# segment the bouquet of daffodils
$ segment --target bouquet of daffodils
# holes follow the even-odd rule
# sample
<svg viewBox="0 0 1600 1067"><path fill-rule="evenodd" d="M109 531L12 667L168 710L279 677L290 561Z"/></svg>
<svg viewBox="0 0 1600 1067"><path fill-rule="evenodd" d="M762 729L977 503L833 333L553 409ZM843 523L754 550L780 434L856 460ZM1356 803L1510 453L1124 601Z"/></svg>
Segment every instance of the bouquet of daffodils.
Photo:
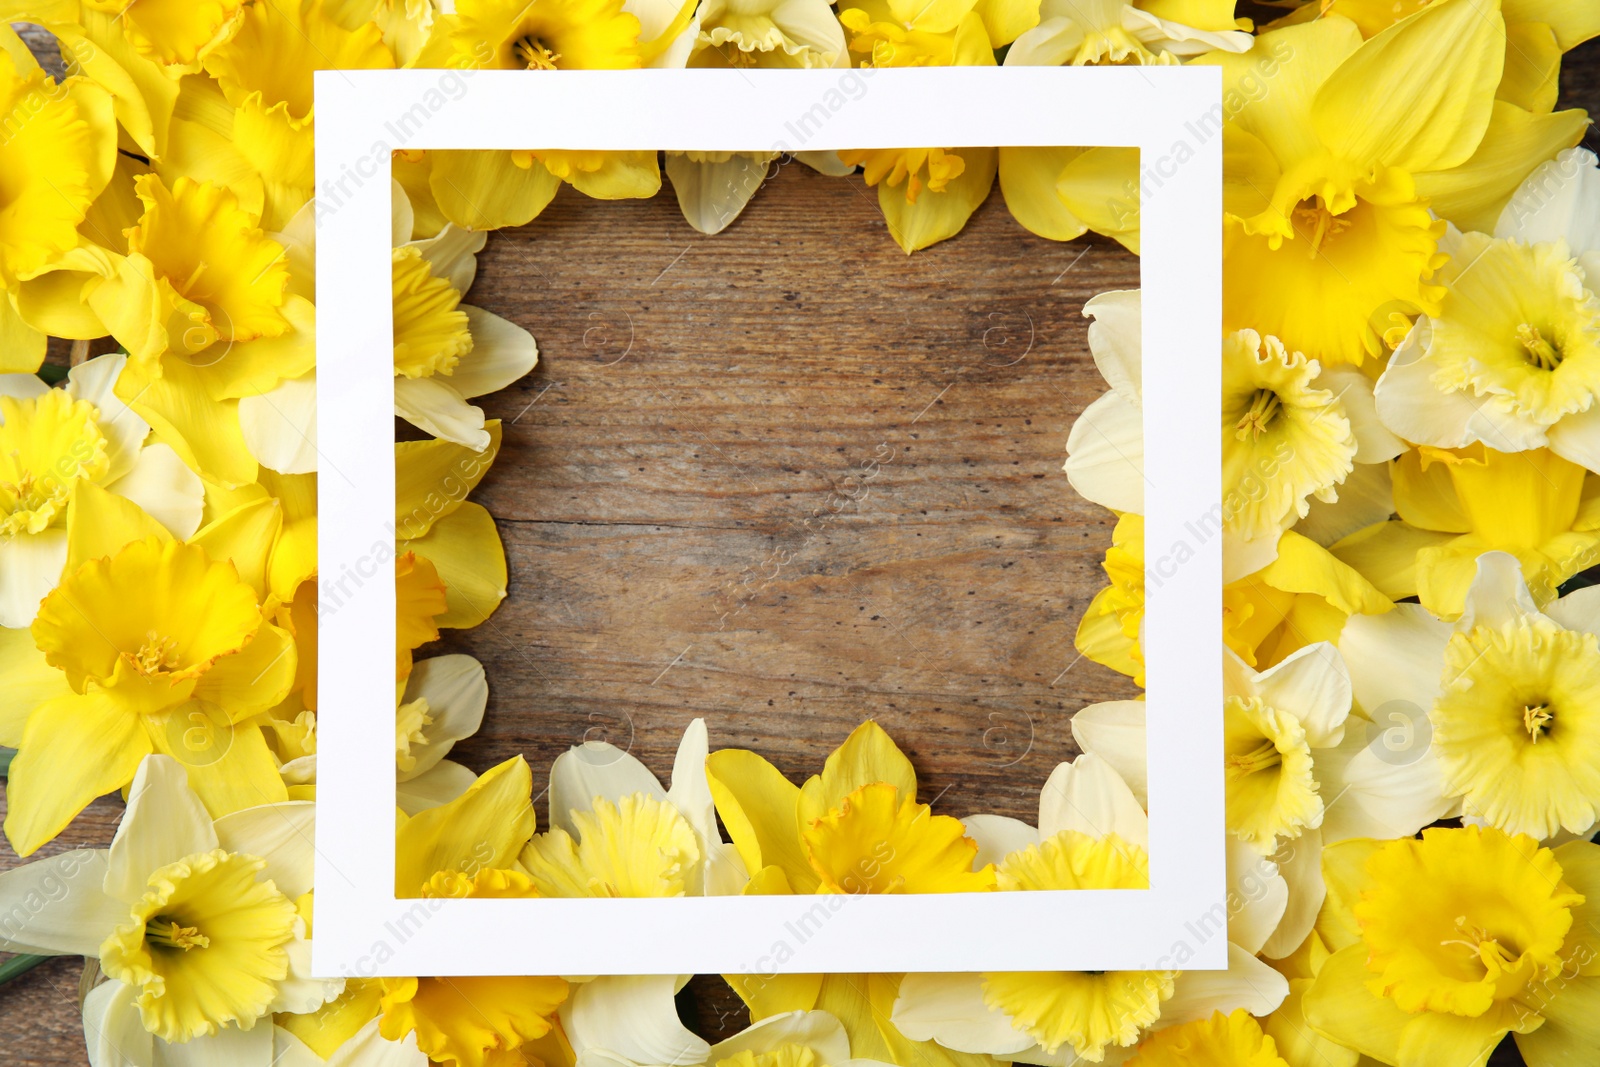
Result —
<svg viewBox="0 0 1600 1067"><path fill-rule="evenodd" d="M1600 461L1600 161L1579 145L1588 115L1556 108L1563 54L1600 33L1600 6L1584 0L1284 0L1267 26L1240 18L1227 0L257 0L0 0L0 744L11 749L3 833L25 863L0 874L0 945L10 974L51 955L83 957L82 1028L94 1067L212 1064L366 1067L988 1067L1022 1064L1476 1067L1509 1041L1531 1067L1600 1063L1600 691ZM846 95L883 66L1117 64L1219 65L1225 159L1222 508L1229 969L1075 973L725 975L751 1025L714 1045L680 1022L673 999L691 976L313 978L318 603L344 594L316 565L314 72L319 69L837 68ZM526 376L539 356L527 330L465 302L490 230L527 224L565 183L597 200L656 196L664 168L687 224L706 234L725 229L764 185L774 154L530 151L396 151L392 234L395 406L421 439L395 443L397 889L416 897L1032 891L1145 887L1148 876L1143 702L1098 703L1072 719L1080 755L1048 776L1035 821L933 810L895 741L869 720L798 785L755 752L719 746L698 720L683 734L668 786L626 752L589 742L554 761L540 833L530 766L519 756L479 775L446 757L482 724L490 680L470 655L426 655L443 630L481 625L505 596L506 560L491 514L469 498L496 458L501 427L471 401ZM1136 151L1098 147L804 151L791 154L815 171L872 185L890 236L909 254L957 235L996 183L1015 222L1049 241L1101 234L1138 253L1141 174ZM1141 684L1145 560L1181 566L1190 548L1143 544L1140 293L1115 290L1087 303L1089 345L1109 388L1071 428L1065 480L1117 516L1105 577L1077 632L1078 651ZM91 801L120 791L127 807L108 849L48 849Z"/></svg>

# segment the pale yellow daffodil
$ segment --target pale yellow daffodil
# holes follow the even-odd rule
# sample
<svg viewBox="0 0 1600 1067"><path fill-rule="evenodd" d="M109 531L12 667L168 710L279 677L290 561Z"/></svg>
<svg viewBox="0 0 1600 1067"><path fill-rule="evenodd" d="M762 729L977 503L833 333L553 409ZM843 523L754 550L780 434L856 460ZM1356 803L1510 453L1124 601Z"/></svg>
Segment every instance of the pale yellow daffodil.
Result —
<svg viewBox="0 0 1600 1067"><path fill-rule="evenodd" d="M1250 57L1211 53L1195 61L1223 66L1225 95L1239 101L1225 125L1224 326L1259 330L1326 363L1359 363L1382 350L1376 323L1392 311L1435 312L1442 292L1432 277L1445 260L1436 245L1445 228L1428 210L1463 225L1491 204L1495 213L1530 168L1576 140L1582 130L1582 113L1534 117L1493 99L1503 66L1504 24L1498 12L1470 0L1440 0L1365 42L1356 23L1334 16L1267 32L1255 47L1283 57L1266 78Z"/></svg>
<svg viewBox="0 0 1600 1067"><path fill-rule="evenodd" d="M427 433L479 451L490 446L483 411L468 399L502 389L531 372L538 360L537 345L529 331L497 315L461 302L476 277L477 257L488 235L464 231L448 223L431 238L413 240L415 214L406 191L397 183L392 186L392 275L395 351L395 412ZM314 368L256 396L242 398L238 407L241 429L250 452L263 466L284 473L309 473L317 468ZM305 206L276 238L285 246L291 271L290 294L310 299L315 293L315 222L312 204Z"/></svg>
<svg viewBox="0 0 1600 1067"><path fill-rule="evenodd" d="M1600 846L1579 841L1548 850L1530 838L1477 827L1427 829L1421 837L1390 841L1354 839L1330 846L1322 859L1330 893L1317 928L1333 954L1324 962L1304 995L1304 1016L1316 1032L1381 1063L1482 1067L1506 1033L1512 1034L1525 1063L1537 1067L1582 1063L1592 1054L1600 982L1594 971L1600 908Z"/></svg>
<svg viewBox="0 0 1600 1067"><path fill-rule="evenodd" d="M1244 52L1252 46L1248 20L1236 20L1229 0L1182 3L1114 0L1042 0L1033 17L1011 43L1005 59L1006 66L1042 66L1124 64L1168 64L1213 50ZM1137 255L1139 251L1140 160L1137 149L1109 147L1010 147L999 149L998 175L1008 209L1018 222L1033 233L1057 241L1071 240L1090 230L1115 239Z"/></svg>
<svg viewBox="0 0 1600 1067"><path fill-rule="evenodd" d="M1229 855L1229 896L1242 902L1229 918L1229 964L1226 972L1182 971L1186 949L1167 958L1167 967L1145 971L911 974L901 980L890 1020L905 1036L962 1052L1035 1063L1120 1062L1127 1049L1149 1031L1208 1017L1213 1011L1243 1009L1261 1015L1275 1008L1288 990L1285 980L1254 956L1281 920L1288 893L1273 864L1237 849ZM986 858L995 861L1001 891L1148 888L1148 823L1142 800L1107 761L1088 753L1055 769L1040 794L1038 829L1015 819L980 814L967 820Z"/></svg>
<svg viewBox="0 0 1600 1067"><path fill-rule="evenodd" d="M202 523L203 485L167 445L145 443L150 427L114 395L113 386L126 360L121 354L97 357L71 369L65 387L54 391L33 375L0 375L0 566L0 627L21 628L30 626L41 600L58 582L68 554L69 506L77 480L86 479L134 502L178 539L190 537Z"/></svg>
<svg viewBox="0 0 1600 1067"><path fill-rule="evenodd" d="M1357 703L1383 726L1395 711L1422 728L1427 749L1417 761L1436 765L1439 794L1458 799L1465 817L1511 832L1548 840L1560 834L1591 835L1600 816L1600 723L1593 711L1600 688L1600 614L1595 597L1586 589L1537 608L1511 556L1493 551L1482 555L1461 616L1453 622L1442 621L1419 605L1400 605L1390 616L1351 620L1339 642L1349 664ZM1410 804L1399 793L1388 804L1392 811Z"/></svg>
<svg viewBox="0 0 1600 1067"><path fill-rule="evenodd" d="M95 961L106 980L85 988L82 1009L85 1032L111 1039L118 1066L151 1067L182 1062L224 1062L241 1067L274 1065L272 1013L313 1011L341 992L344 980L311 978L307 917L312 883L314 805L298 801L254 806L214 819L185 782L185 769L174 759L156 754L142 759L129 789L128 807L108 851L78 848L0 874L0 898L11 915L27 913L28 920L8 928L0 944L6 951L82 956Z"/></svg>
<svg viewBox="0 0 1600 1067"><path fill-rule="evenodd" d="M1591 206L1600 192L1600 173L1592 153L1574 148L1534 172L1512 197L1494 234L1449 232L1442 246L1453 258L1438 277L1446 291L1437 314L1419 319L1393 354L1377 388L1378 411L1387 425L1411 442L1450 449L1480 443L1504 452L1543 448L1591 470L1600 470L1600 296L1596 296L1596 273L1600 271L1600 237Z"/></svg>

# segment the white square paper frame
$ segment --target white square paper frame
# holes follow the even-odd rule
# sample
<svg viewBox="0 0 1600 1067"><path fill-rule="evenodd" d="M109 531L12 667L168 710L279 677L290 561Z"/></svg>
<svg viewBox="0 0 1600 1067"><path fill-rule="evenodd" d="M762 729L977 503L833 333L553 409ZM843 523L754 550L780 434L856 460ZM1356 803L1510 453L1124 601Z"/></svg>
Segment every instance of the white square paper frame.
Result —
<svg viewBox="0 0 1600 1067"><path fill-rule="evenodd" d="M321 71L316 76L319 525L321 581L339 584L341 604L321 617L315 973L326 976L887 972L1225 968L1227 955L1222 742L1220 468L1221 85L1217 67L925 68L863 71L660 70L601 72ZM663 899L396 899L394 891L394 497L389 173L391 149L816 150L921 146L1137 146L1141 151L1146 540L1146 615L1150 876L1149 890L854 896L753 896Z"/></svg>

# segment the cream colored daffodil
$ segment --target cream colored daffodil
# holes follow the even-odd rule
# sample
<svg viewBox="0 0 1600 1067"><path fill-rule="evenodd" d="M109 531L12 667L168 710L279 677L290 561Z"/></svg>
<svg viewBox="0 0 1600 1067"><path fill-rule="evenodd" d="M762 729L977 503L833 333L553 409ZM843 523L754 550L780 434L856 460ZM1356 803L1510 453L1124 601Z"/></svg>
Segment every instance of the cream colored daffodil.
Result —
<svg viewBox="0 0 1600 1067"><path fill-rule="evenodd" d="M1167 64L1212 50L1244 52L1252 46L1248 20L1236 20L1229 0L1210 0L1184 4L1120 0L1042 0L1010 45L1005 58L1005 66L1045 66L1121 64ZM1057 241L1071 240L1090 230L1113 238L1138 255L1140 174L1138 151L1114 147L1010 147L999 149L998 176L1008 209L1018 222L1033 233Z"/></svg>
<svg viewBox="0 0 1600 1067"><path fill-rule="evenodd" d="M0 946L8 951L81 956L96 961L107 980L89 989L81 1005L85 1029L91 1035L90 1060L101 1067L163 1067L182 1063L223 1062L241 1067L267 1067L274 1063L272 1012L311 1012L340 993L344 980L310 978L310 948L305 917L312 886L314 805L291 802L249 807L214 820L186 784L184 767L169 757L154 755L143 758L129 788L128 807L109 850L77 849L0 874L0 897L11 914L27 913L27 921L9 926Z"/></svg>
<svg viewBox="0 0 1600 1067"><path fill-rule="evenodd" d="M1228 829L1240 842L1275 862L1288 887L1287 910L1259 947L1271 958L1285 957L1299 947L1310 930L1324 894L1317 859L1324 842L1355 836L1407 836L1452 810L1436 759L1427 758L1425 742L1411 748L1389 747L1391 725L1386 707L1352 708L1352 669L1331 645L1321 642L1303 648L1269 670L1256 673L1230 652L1225 653L1223 721ZM1144 804L1146 776L1146 721L1143 701L1120 701L1091 705L1074 716L1071 732L1082 750L1111 764Z"/></svg>
<svg viewBox="0 0 1600 1067"><path fill-rule="evenodd" d="M187 767L191 785L217 817L240 808L284 800L288 797L255 717L283 700L294 682L297 655L290 635L274 624L266 583L266 560L282 516L272 500L255 500L233 507L181 542L132 502L80 478L69 504L68 549L64 578L44 599L30 630L0 630L5 652L0 661L13 694L0 716L0 742L20 748L10 770L6 832L19 854L28 855L56 836L93 798L127 785L143 757L153 752L173 755Z"/></svg>
<svg viewBox="0 0 1600 1067"><path fill-rule="evenodd" d="M1491 550L1515 555L1535 599L1543 604L1554 598L1561 583L1600 559L1600 481L1579 466L1544 448L1504 454L1477 444L1456 451L1425 446L1407 453L1392 467L1394 500L1398 519L1365 528L1330 547L1334 554L1364 575L1384 594L1397 600L1414 595L1434 614L1451 617L1460 613L1480 555Z"/></svg>
<svg viewBox="0 0 1600 1067"><path fill-rule="evenodd" d="M1586 1062L1593 1054L1600 985L1594 966L1600 925L1600 846L1581 841L1548 850L1529 837L1476 827L1427 829L1420 837L1389 841L1354 839L1330 846L1322 858L1330 893L1317 927L1333 954L1323 963L1304 996L1304 1016L1316 1032L1381 1063L1423 1067L1482 1067L1507 1033L1512 1034L1522 1058L1531 1067L1559 1067Z"/></svg>
<svg viewBox="0 0 1600 1067"><path fill-rule="evenodd" d="M114 395L113 387L126 359L120 354L97 357L71 369L63 389L50 389L34 375L0 375L0 523L0 626L19 629L31 625L41 600L59 581L68 556L69 505L76 482L82 478L131 500L180 540L192 536L202 521L203 495L201 482L166 444L144 444L150 427Z"/></svg>
<svg viewBox="0 0 1600 1067"><path fill-rule="evenodd" d="M1270 31L1258 37L1256 49L1283 56L1262 93L1262 75L1249 55L1210 53L1194 61L1223 66L1225 94L1240 102L1224 128L1229 166L1225 186L1224 327L1257 329L1327 364L1358 363L1381 352L1380 325L1391 311L1436 313L1442 293L1433 276L1444 261L1436 245L1445 225L1434 214L1466 226L1492 204L1494 214L1531 168L1575 141L1582 131L1582 114L1535 116L1494 100L1505 52L1504 22L1495 3L1486 9L1473 0L1439 0L1364 42L1357 24L1337 15Z"/></svg>
<svg viewBox="0 0 1600 1067"><path fill-rule="evenodd" d="M532 837L519 859L537 895L627 897L736 894L749 878L736 850L721 839L706 773L708 737L704 721L696 718L684 731L673 766L671 789L666 789L637 758L605 742L586 742L562 754L551 767L549 832ZM710 1046L680 1023L672 1000L693 975L604 976L572 981L571 995L561 1008L562 1028L577 1058L599 1064L633 1065L713 1063Z"/></svg>
<svg viewBox="0 0 1600 1067"><path fill-rule="evenodd" d="M1317 362L1287 351L1277 340L1244 329L1225 339L1223 346L1223 500L1219 515L1206 517L1203 528L1223 530L1225 580L1231 582L1271 564L1284 531L1312 514L1313 500L1322 505L1305 532L1323 545L1392 515L1385 461L1405 450L1405 444L1382 426L1373 407L1371 381L1353 368L1321 368ZM1084 304L1090 352L1110 389L1081 413L1069 432L1065 467L1070 483L1083 497L1119 512L1142 513L1144 505L1144 457L1141 372L1141 297L1138 289L1102 292ZM1345 482L1353 482L1347 501L1339 499Z"/></svg>
<svg viewBox="0 0 1600 1067"><path fill-rule="evenodd" d="M539 357L532 334L507 319L460 302L476 277L477 257L488 235L468 232L449 224L429 239L413 240L414 212L405 190L396 182L392 187L392 278L395 350L395 413L432 435L480 452L490 446L483 412L468 399L502 389L531 372ZM242 398L238 409L246 446L261 464L279 472L301 474L317 469L315 369L306 372L258 395ZM315 293L315 206L307 204L277 238L286 249L292 275L289 293L309 299Z"/></svg>
<svg viewBox="0 0 1600 1067"><path fill-rule="evenodd" d="M1228 919L1229 965L1227 972L1181 971L1194 946L1176 948L1167 968L1147 971L1061 972L905 975L890 1018L904 1035L955 1050L1060 1067L1079 1062L1122 1063L1145 1032L1240 1008L1262 1015L1276 1007L1288 989L1282 977L1253 956L1277 925L1286 905L1287 890L1273 865L1246 850L1229 852L1230 899L1238 902ZM1148 827L1145 812L1134 792L1108 762L1087 754L1057 767L1041 792L1038 830L1016 819L979 815L967 819L985 858L996 861L1002 891L1148 888Z"/></svg>
<svg viewBox="0 0 1600 1067"><path fill-rule="evenodd" d="M698 35L688 61L689 67L793 69L848 68L849 60L842 28L827 0L708 0L697 9ZM777 153L718 152L670 152L665 153L665 168L686 221L700 233L715 234L730 226L765 182ZM834 153L798 152L795 157L827 174L850 173Z"/></svg>
<svg viewBox="0 0 1600 1067"><path fill-rule="evenodd" d="M1436 765L1440 794L1458 799L1463 815L1509 832L1547 840L1563 832L1588 835L1600 820L1600 721L1593 713L1600 688L1600 602L1585 589L1545 605L1541 611L1530 596L1513 557L1492 551L1478 558L1475 578L1458 620L1443 622L1419 605L1399 605L1388 617L1352 619L1340 641L1352 674L1356 700L1369 716L1382 721L1385 708L1426 715L1432 740L1420 761ZM1437 811L1432 801L1421 810Z"/></svg>
<svg viewBox="0 0 1600 1067"><path fill-rule="evenodd" d="M1511 198L1494 235L1450 232L1441 246L1453 259L1438 276L1446 291L1437 314L1420 318L1390 359L1377 391L1380 416L1394 432L1418 444L1457 449L1478 442L1504 453L1543 448L1589 469L1600 469L1600 305L1594 282L1600 267L1600 233L1591 199L1600 194L1600 172L1591 153L1574 149L1536 171Z"/></svg>

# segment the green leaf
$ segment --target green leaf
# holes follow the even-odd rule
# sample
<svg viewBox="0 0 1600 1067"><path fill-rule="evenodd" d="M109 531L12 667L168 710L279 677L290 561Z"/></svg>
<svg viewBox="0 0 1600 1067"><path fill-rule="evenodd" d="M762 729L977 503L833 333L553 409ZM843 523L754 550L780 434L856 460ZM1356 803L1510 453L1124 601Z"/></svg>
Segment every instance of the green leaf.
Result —
<svg viewBox="0 0 1600 1067"><path fill-rule="evenodd" d="M0 963L0 986L24 974L50 959L55 957L43 955L19 954Z"/></svg>
<svg viewBox="0 0 1600 1067"><path fill-rule="evenodd" d="M48 364L43 364L37 372L37 376L46 382L53 385L59 383L67 378L70 368L63 366Z"/></svg>
<svg viewBox="0 0 1600 1067"><path fill-rule="evenodd" d="M8 775L10 765L16 754L16 750L8 748L0 747L0 777L4 777Z"/></svg>

